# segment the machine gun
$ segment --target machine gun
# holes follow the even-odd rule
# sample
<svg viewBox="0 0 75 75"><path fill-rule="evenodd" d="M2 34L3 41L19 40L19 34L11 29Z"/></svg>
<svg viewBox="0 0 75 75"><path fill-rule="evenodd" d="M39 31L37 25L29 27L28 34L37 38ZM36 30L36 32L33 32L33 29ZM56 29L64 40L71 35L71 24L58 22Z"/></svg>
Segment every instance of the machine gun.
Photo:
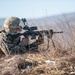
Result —
<svg viewBox="0 0 75 75"><path fill-rule="evenodd" d="M36 36L43 37L45 34L49 39L53 37L52 36L53 34L62 33L63 33L63 31L57 32L52 31L54 30L48 30L36 31L29 29L31 30L25 31L27 32L19 33L10 34L6 35L9 37L9 36L14 39L20 37L18 36L22 36L22 34L25 38L29 38L27 37L31 36L31 39L36 39Z"/></svg>
<svg viewBox="0 0 75 75"><path fill-rule="evenodd" d="M43 30L39 31L37 30L37 26L34 26L30 27L25 24L25 22L27 22L25 18L22 18L22 20L25 26L21 29L26 30L25 32L21 33L8 34L7 36L9 36L14 39L22 35L27 38L30 36L31 36L31 39L36 39L36 36L43 37L45 35L50 39L51 38L53 34L59 33L63 33L63 31L58 32L54 32L52 29L48 30Z"/></svg>
<svg viewBox="0 0 75 75"><path fill-rule="evenodd" d="M48 30L44 30L38 31L36 26L29 27L29 26L25 24L25 22L27 22L25 18L24 19L22 18L23 23L24 23L24 27L22 29L26 31L22 33L20 33L8 34L7 37L11 37L13 39L18 38L20 36L24 36L25 38L29 38L31 35L31 39L36 39L36 36L41 37L41 38L45 36L43 35L46 35L48 39L51 39L53 35L53 34L62 33L64 32L62 31L58 32L54 32L52 29ZM37 40L38 43L35 42L36 45L40 45L41 43L38 41ZM30 45L31 47L35 45L33 44ZM42 41L42 40L41 39L41 41ZM27 47L28 47L28 46L27 45Z"/></svg>

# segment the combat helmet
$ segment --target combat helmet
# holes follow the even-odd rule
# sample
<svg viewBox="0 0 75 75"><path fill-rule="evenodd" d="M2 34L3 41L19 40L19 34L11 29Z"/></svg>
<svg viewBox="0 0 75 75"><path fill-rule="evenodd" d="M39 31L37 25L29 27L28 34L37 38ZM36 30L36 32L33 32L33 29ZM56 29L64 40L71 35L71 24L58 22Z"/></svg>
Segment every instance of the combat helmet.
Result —
<svg viewBox="0 0 75 75"><path fill-rule="evenodd" d="M3 29L4 29L6 33L15 33L18 28L21 28L21 26L19 26L20 20L18 17L11 17L7 18L4 22Z"/></svg>

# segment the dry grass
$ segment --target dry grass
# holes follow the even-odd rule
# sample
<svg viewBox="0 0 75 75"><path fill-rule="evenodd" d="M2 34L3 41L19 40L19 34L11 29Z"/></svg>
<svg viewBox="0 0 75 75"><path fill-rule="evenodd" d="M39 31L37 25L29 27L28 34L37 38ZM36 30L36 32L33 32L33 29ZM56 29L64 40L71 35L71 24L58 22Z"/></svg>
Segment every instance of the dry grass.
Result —
<svg viewBox="0 0 75 75"><path fill-rule="evenodd" d="M51 41L51 38L49 41L46 37L45 42L43 45L39 46L39 50L38 48L39 53L30 53L30 52L25 54L19 55L14 55L6 57L2 57L0 60L0 75L75 75L75 56L74 58L75 54L75 26L74 28L72 24L72 27L69 21L68 23L68 21L64 15L65 19L65 22L62 22L61 19L59 19L60 23L59 27L54 29L57 30L63 30L60 28L64 28L64 32L63 34L53 35L53 37ZM53 40L55 46L54 47L52 41ZM48 63L45 61L49 60L49 62ZM50 27L47 27L48 25L45 26L48 28ZM43 29L42 26L41 28Z"/></svg>
<svg viewBox="0 0 75 75"><path fill-rule="evenodd" d="M51 62L47 64L46 61L48 59L43 58L45 57L40 54L25 54L27 55L24 54L22 55L17 55L9 57L5 58L7 57L1 59L0 62L0 75L69 75L70 73L75 71L75 57L73 56L69 56L63 57L65 56L61 57L53 58L49 57L51 58L49 60L53 61L56 63Z"/></svg>

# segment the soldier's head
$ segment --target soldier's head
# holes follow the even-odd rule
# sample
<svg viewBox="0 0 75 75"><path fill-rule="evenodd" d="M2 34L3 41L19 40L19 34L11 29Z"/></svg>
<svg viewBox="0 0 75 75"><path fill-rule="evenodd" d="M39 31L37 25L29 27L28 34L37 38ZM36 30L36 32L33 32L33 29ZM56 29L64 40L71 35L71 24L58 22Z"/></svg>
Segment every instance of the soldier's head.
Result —
<svg viewBox="0 0 75 75"><path fill-rule="evenodd" d="M20 22L20 19L17 17L11 17L7 18L4 22L3 29L4 29L6 33L16 33L18 31L16 30L21 30L22 29L20 25L19 26Z"/></svg>

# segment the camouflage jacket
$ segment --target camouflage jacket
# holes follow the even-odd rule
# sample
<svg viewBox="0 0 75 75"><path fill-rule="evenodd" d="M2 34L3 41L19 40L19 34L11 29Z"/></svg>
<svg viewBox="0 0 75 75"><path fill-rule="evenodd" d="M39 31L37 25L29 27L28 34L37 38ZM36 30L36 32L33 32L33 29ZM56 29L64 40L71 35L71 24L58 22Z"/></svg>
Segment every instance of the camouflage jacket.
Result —
<svg viewBox="0 0 75 75"><path fill-rule="evenodd" d="M5 55L9 55L15 53L24 53L26 50L24 43L20 41L20 37L16 39L12 40L11 38L7 37L6 33L2 32L1 34L0 32L0 53L2 51Z"/></svg>

